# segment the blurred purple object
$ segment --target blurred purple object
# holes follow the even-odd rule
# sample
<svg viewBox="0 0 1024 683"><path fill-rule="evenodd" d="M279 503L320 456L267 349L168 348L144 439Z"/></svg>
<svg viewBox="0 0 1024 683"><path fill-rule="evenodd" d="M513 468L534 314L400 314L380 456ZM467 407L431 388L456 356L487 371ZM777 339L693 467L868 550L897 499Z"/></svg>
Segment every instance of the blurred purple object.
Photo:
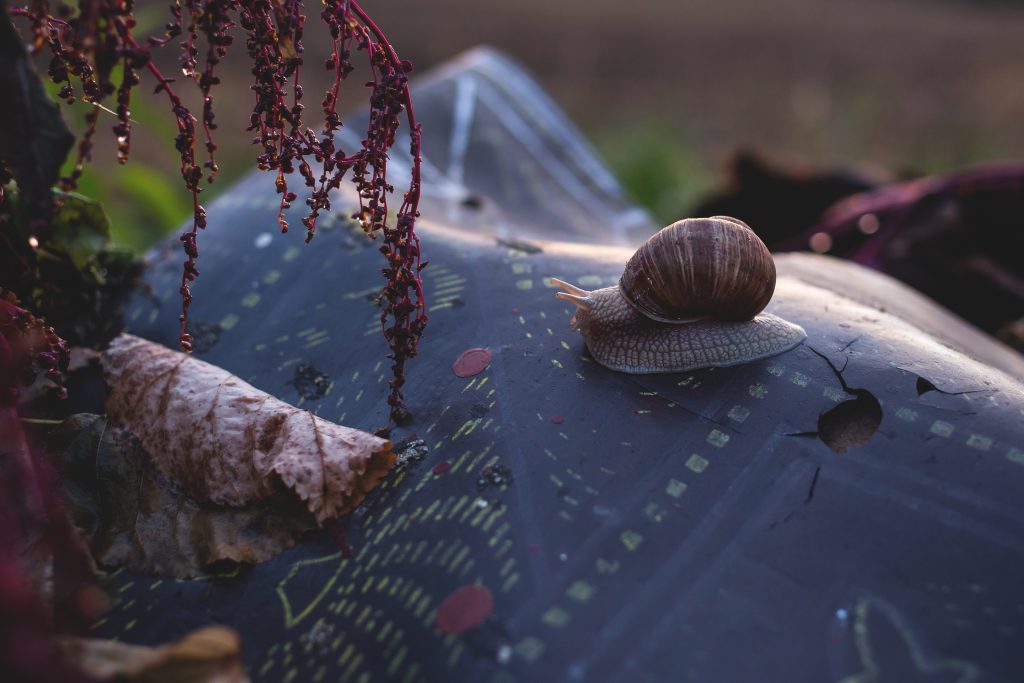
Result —
<svg viewBox="0 0 1024 683"><path fill-rule="evenodd" d="M1024 310L1024 226L1024 162L1007 162L974 167L957 172L879 187L843 198L826 210L818 221L798 238L771 243L773 250L811 250L843 257L899 278L1019 350L1024 346L1020 331Z"/></svg>
<svg viewBox="0 0 1024 683"><path fill-rule="evenodd" d="M773 251L813 251L849 259L900 279L1020 351L1024 351L1024 242L1024 162L993 163L944 174L891 183L862 173L840 169L816 170L788 169L770 164L752 153L743 151L734 156L725 188L693 208L690 215L730 215L750 223Z"/></svg>

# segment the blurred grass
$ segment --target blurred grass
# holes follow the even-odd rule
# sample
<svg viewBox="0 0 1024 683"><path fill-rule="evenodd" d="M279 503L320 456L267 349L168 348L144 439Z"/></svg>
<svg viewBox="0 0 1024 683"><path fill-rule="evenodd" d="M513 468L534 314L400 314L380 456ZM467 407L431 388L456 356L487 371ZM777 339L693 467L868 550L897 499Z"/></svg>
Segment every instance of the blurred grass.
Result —
<svg viewBox="0 0 1024 683"><path fill-rule="evenodd" d="M141 253L189 216L191 202L176 174L170 175L165 168L151 166L136 160L127 165L99 169L92 167L85 171L80 180L78 192L101 202L111 222L111 237L115 243Z"/></svg>
<svg viewBox="0 0 1024 683"><path fill-rule="evenodd" d="M594 145L622 184L628 196L635 202L646 207L665 225L684 216L686 208L714 186L714 177L703 162L696 156L692 147L679 137L669 124L659 119L596 132L594 136Z"/></svg>
<svg viewBox="0 0 1024 683"><path fill-rule="evenodd" d="M931 2L812 0L694 0L685 4L663 0L633 0L625 16L618 0L530 0L498 5L467 0L368 2L366 6L403 56L416 63L416 75L476 44L490 43L524 62L596 146L631 197L666 222L683 215L695 199L712 188L733 150L747 147L778 163L806 166L871 165L896 171L939 172L989 159L1024 157L1024 91L1018 86L1024 69L1024 13L1017 8ZM116 164L109 113L101 116L93 164L87 167L81 190L105 203L117 242L142 251L189 216L192 204L181 183L173 141L176 131L164 97L151 92L152 81L146 76L131 105L134 121L132 160L124 168ZM240 38L220 71L223 82L216 95L219 178L201 197L205 204L253 167L256 153L245 130L252 102L248 59ZM156 33L167 15L163 0L139 0L137 18ZM323 74L308 68L304 74L309 112L314 115ZM305 38L310 62L323 50L323 32L310 27ZM175 47L157 53L157 62L167 74L178 74ZM194 112L201 108L192 87L179 78L180 93ZM61 108L72 123L80 119L84 104ZM362 95L355 77L349 95Z"/></svg>

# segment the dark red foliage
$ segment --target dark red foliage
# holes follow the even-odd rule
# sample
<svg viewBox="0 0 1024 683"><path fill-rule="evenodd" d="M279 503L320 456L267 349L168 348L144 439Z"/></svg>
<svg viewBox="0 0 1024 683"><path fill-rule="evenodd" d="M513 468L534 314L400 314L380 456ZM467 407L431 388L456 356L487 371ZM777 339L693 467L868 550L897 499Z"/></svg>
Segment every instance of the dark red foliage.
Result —
<svg viewBox="0 0 1024 683"><path fill-rule="evenodd" d="M0 680L63 683L92 680L64 663L51 636L53 626L46 607L41 603L37 585L29 577L31 573L25 562L26 542L33 537L42 538L42 547L35 551L53 553L54 574L63 569L62 580L74 584L73 600L82 598L96 589L86 582L87 560L70 538L72 531L53 493L52 483L39 475L45 473L46 464L28 453L15 410L9 407L0 407L0 434L4 434L4 442L0 447L0 495L5 503L0 506ZM87 608L89 613L79 615L93 620L98 614ZM68 575L68 559L73 571ZM82 602L93 602L88 597Z"/></svg>
<svg viewBox="0 0 1024 683"><path fill-rule="evenodd" d="M29 568L35 563L52 564L54 616L67 626L82 625L96 618L102 598L90 581L90 561L78 543L59 500L53 471L29 446L16 406L21 387L31 383L38 374L44 374L60 386L61 373L67 369L69 354L67 345L52 329L0 292L0 470L0 644L0 680L79 681L86 678L63 664L49 635L53 625L48 610L41 606L38 593L39 586L28 577L43 578Z"/></svg>
<svg viewBox="0 0 1024 683"><path fill-rule="evenodd" d="M59 1L53 9L46 0L36 0L11 12L29 20L33 50L50 49L50 79L62 86L59 97L71 103L78 96L95 105L86 116L86 131L79 141L76 167L61 183L64 190L73 189L91 152L100 104L112 95L116 100L116 135L120 162L128 161L131 134L130 97L143 68L156 80L156 93L164 92L177 125L176 146L184 185L193 198L193 224L180 238L185 253L180 290L182 301L180 344L184 351L191 351L193 341L187 329L192 283L198 276L198 231L206 227L206 212L199 199L203 181L212 182L217 172L213 88L220 82L215 72L233 42L232 27L241 27L252 66L255 102L248 129L254 132L258 167L276 174L275 186L281 197L277 219L282 232L289 228L285 213L299 197L289 186L289 176L297 172L307 188L306 241L313 239L319 214L331 209L330 193L349 175L360 197L356 217L369 236L382 236L386 283L379 296L382 330L390 346L393 374L388 401L395 422L405 415L403 393L405 361L416 355L418 342L427 321L420 272L424 266L415 229L420 195L420 128L415 118L407 82L411 64L400 59L381 31L354 0L324 0L320 18L332 37L333 51L321 64L335 76L321 102L319 132L304 124L300 72L304 65L302 36L306 21L301 0L174 0L163 36L136 41L133 0L80 0L77 8ZM336 134L342 124L337 108L341 82L353 71L352 58L355 52L365 53L370 65L368 129L359 149L346 151L337 147ZM196 84L203 96L202 116L193 115L151 59L151 51L179 39L181 72ZM388 199L395 193L387 174L388 155L404 116L411 139L411 181L391 222ZM201 165L196 153L197 122L202 126L206 160ZM118 84L111 81L115 66L121 64L123 76Z"/></svg>
<svg viewBox="0 0 1024 683"><path fill-rule="evenodd" d="M16 405L20 392L19 387L31 384L39 374L43 374L56 384L61 395L66 394L61 377L68 367L70 356L68 344L56 334L53 329L27 311L18 306L15 299L0 289L0 407L10 407Z"/></svg>

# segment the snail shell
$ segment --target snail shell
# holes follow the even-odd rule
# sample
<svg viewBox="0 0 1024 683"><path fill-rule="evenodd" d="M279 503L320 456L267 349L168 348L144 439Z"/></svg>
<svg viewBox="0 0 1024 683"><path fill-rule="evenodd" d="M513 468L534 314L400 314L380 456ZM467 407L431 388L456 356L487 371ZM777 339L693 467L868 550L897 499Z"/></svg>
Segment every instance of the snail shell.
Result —
<svg viewBox="0 0 1024 683"><path fill-rule="evenodd" d="M594 359L610 369L636 374L685 371L699 368L732 366L770 357L794 348L807 337L803 328L773 315L762 313L775 288L775 266L769 251L747 225L732 218L716 217L708 219L687 219L667 227L645 242L629 261L618 286L588 291L553 278L552 283L565 291L556 292L556 298L575 304L576 310L571 322L582 334Z"/></svg>
<svg viewBox="0 0 1024 683"><path fill-rule="evenodd" d="M683 322L705 317L736 321L749 320L766 307L774 291L777 271L770 253L762 241L745 223L729 217L684 219L664 228L645 242L627 263L620 281L620 287L627 300L648 318L668 322Z"/></svg>

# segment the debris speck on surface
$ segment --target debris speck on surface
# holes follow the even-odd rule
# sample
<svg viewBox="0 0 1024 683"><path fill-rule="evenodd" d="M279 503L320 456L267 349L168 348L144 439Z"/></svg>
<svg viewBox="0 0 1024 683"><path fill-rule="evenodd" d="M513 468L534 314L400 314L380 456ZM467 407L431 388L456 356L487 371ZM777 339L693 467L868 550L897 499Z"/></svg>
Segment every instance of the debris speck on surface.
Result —
<svg viewBox="0 0 1024 683"><path fill-rule="evenodd" d="M330 377L309 363L302 363L296 367L293 378L290 383L294 386L302 398L308 400L314 400L324 397L331 385Z"/></svg>
<svg viewBox="0 0 1024 683"><path fill-rule="evenodd" d="M223 331L224 331L220 324L215 323L211 324L200 320L196 320L190 323L189 329L192 336L192 347L193 353L205 353L214 347L218 342Z"/></svg>
<svg viewBox="0 0 1024 683"><path fill-rule="evenodd" d="M349 559L354 555L353 550L348 541L347 522L340 520L335 520L328 525L328 531L338 548L343 559Z"/></svg>
<svg viewBox="0 0 1024 683"><path fill-rule="evenodd" d="M299 639L312 649L315 649L320 656L325 656L329 654L331 650L328 643L334 634L335 628L333 624L320 621L301 636Z"/></svg>
<svg viewBox="0 0 1024 683"><path fill-rule="evenodd" d="M511 470L507 466L496 463L487 466L481 471L477 479L477 488L481 492L493 487L502 488L507 488L513 481L513 475Z"/></svg>
<svg viewBox="0 0 1024 683"><path fill-rule="evenodd" d="M429 453L429 449L423 439L414 438L401 444L395 450L397 466L407 467L421 462Z"/></svg>

